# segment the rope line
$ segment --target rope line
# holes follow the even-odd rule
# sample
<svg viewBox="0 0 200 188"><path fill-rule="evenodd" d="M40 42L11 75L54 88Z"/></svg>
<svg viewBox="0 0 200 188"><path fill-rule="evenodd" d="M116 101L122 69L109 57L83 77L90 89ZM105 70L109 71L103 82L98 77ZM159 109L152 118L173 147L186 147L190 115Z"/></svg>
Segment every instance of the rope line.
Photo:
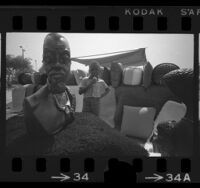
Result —
<svg viewBox="0 0 200 188"><path fill-rule="evenodd" d="M76 59L84 58L89 57L99 56L104 55L114 54L119 53L130 52L139 51L141 49L146 49L146 46L145 48L141 48L133 50L120 51L116 52L107 53L101 54L92 55L86 56L75 57L71 58L71 60Z"/></svg>

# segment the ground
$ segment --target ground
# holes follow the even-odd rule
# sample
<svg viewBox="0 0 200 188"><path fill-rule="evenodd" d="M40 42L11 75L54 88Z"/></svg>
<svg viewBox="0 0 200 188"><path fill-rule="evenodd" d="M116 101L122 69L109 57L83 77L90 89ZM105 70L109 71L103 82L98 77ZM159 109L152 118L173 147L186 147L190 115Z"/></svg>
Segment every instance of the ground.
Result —
<svg viewBox="0 0 200 188"><path fill-rule="evenodd" d="M8 120L6 125L7 131L7 153L11 153L23 155L41 154L42 155L65 155L69 156L72 155L107 156L113 157L120 156L147 156L147 153L143 146L144 143L137 139L129 138L122 135L117 131L111 128L103 121L94 115L89 113L75 113L75 121L69 125L62 131L56 135L48 138L32 140L29 137L26 132L23 116L16 116Z"/></svg>

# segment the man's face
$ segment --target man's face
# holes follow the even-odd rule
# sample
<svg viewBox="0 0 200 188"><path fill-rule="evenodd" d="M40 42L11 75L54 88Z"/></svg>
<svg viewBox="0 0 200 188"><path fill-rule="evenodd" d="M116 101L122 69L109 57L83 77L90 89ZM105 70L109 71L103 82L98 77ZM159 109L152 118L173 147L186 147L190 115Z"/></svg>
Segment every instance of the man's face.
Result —
<svg viewBox="0 0 200 188"><path fill-rule="evenodd" d="M31 78L31 74L29 73L25 73L23 77L22 78L24 84L30 84L32 82Z"/></svg>
<svg viewBox="0 0 200 188"><path fill-rule="evenodd" d="M43 60L45 72L46 72L48 77L48 81L52 88L56 93L63 92L64 88L65 90L66 81L69 75L71 66L71 62L69 49L63 41L62 39L58 41L54 41L50 39L50 43L48 40L44 45L43 50Z"/></svg>
<svg viewBox="0 0 200 188"><path fill-rule="evenodd" d="M99 77L101 69L100 71L100 68L96 65L92 66L89 68L89 70L91 77Z"/></svg>

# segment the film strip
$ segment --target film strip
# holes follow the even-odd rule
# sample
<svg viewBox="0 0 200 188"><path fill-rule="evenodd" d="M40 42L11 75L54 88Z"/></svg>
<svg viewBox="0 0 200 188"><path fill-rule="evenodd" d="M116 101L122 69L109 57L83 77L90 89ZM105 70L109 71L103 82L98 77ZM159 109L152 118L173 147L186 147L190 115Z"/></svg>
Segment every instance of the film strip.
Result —
<svg viewBox="0 0 200 188"><path fill-rule="evenodd" d="M1 56L1 114L0 173L0 181L7 182L19 182L23 181L76 183L97 182L118 183L127 181L131 183L195 183L200 181L199 168L200 145L199 110L199 37L200 27L199 23L200 7L175 7L111 6L100 7L90 6L79 6L62 7L57 6L53 7L30 7L22 8L16 7L0 8ZM18 65L26 60L31 63L34 68L34 72L39 72L41 67L48 61L44 57L45 48L53 48L45 45L44 39L49 33L58 34L64 40L62 36L68 40L69 44L60 42L68 49L71 44L70 59L87 67L94 60L110 70L110 80L112 76L111 67L112 62L122 63L126 61L128 66L142 66L144 76L144 68L149 59L147 54L143 55L143 49L150 49L150 59L154 60L157 53L160 63L154 64L151 75L156 77L160 73L152 73L155 67L170 60L170 58L163 60L167 55L179 65L177 69L192 71L192 90L184 86L185 76L175 87L182 84L185 88L182 93L189 93L191 101L183 99L167 98L165 91L160 102L156 102L160 89L146 98L143 97L141 104L133 102L140 99L134 95L128 94L136 92L129 88L141 87L135 83L139 76L133 79L133 75L140 75L140 69L125 81L125 66L123 72L123 83L120 87L122 93L116 100L115 112L111 115L115 121L113 127L108 125L106 113L102 119L87 112L75 111L75 120L71 123L75 128L68 127L47 138L39 138L32 135L24 138L27 130L23 127L25 114L20 111L9 113L13 106L8 109L8 105L14 105L14 94L10 94L13 98L8 102L8 88L17 84L13 74L12 86L8 86L8 65L9 58L21 56ZM150 131L144 139L144 133L149 128L144 128L138 131L137 127L124 129L134 133L135 139L121 132L123 126L139 121L145 122L141 119L132 119L128 115L128 110L124 106L138 107L148 109L141 114L149 114L141 117L145 119L152 111L154 119L146 119L148 125L154 120L154 125L161 109L168 100L175 100L179 105L177 109L184 102L187 111L174 125L181 123L183 132L172 137L161 136L161 140L155 140L161 143L164 138L164 144L159 143L156 147L161 147L160 155L150 156L144 145L150 138ZM119 88L113 85L114 81L110 81L109 88L113 87L116 95L120 93ZM38 115L34 120L29 116L28 122L38 121L42 121ZM139 46L131 45L133 35ZM167 148L170 141L170 149L176 144L176 149L171 152ZM158 111L154 112L150 108L159 104ZM163 49L166 43L167 52L162 54L159 48ZM143 138L142 147L140 142L136 141L138 136ZM121 115L121 130L118 130L118 122ZM62 59L60 54L54 57L58 62ZM109 99L104 106L105 111L109 108ZM148 88L135 94L143 96L142 92L147 92ZM187 58L191 62L185 63L179 62ZM171 142L175 137L179 137L179 141ZM81 88L78 82L76 78L76 87ZM134 98L132 102L123 98ZM38 134L44 131L39 127ZM80 102L76 97L76 106ZM168 135L176 133L163 132ZM49 151L48 143L52 144ZM157 104L151 104L152 99ZM169 118L168 123L174 123ZM132 118L139 118L140 114ZM192 129L186 126L193 125ZM177 54L172 52L177 49ZM18 103L22 98L17 98ZM118 106L121 110L117 113ZM91 103L93 107L97 103ZM143 46L148 44L152 47ZM29 145L30 139L33 143ZM20 141L22 145L18 148ZM33 81L27 84L34 84ZM89 52L85 54L87 48ZM127 94L122 94L126 90ZM131 113L135 113L136 108ZM58 45L54 42L53 46ZM54 54L58 53L55 49ZM142 42L138 40L151 42ZM43 113L45 109L39 112ZM188 123L184 122L186 118Z"/></svg>

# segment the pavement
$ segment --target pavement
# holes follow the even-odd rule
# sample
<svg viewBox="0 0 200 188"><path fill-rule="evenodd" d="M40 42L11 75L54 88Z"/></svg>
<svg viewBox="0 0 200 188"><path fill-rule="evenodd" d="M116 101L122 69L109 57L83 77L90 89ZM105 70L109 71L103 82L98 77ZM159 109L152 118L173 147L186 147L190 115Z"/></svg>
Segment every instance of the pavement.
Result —
<svg viewBox="0 0 200 188"><path fill-rule="evenodd" d="M14 110L12 104L12 89L6 89L6 120L7 120L11 118L20 114L22 113L19 112Z"/></svg>

